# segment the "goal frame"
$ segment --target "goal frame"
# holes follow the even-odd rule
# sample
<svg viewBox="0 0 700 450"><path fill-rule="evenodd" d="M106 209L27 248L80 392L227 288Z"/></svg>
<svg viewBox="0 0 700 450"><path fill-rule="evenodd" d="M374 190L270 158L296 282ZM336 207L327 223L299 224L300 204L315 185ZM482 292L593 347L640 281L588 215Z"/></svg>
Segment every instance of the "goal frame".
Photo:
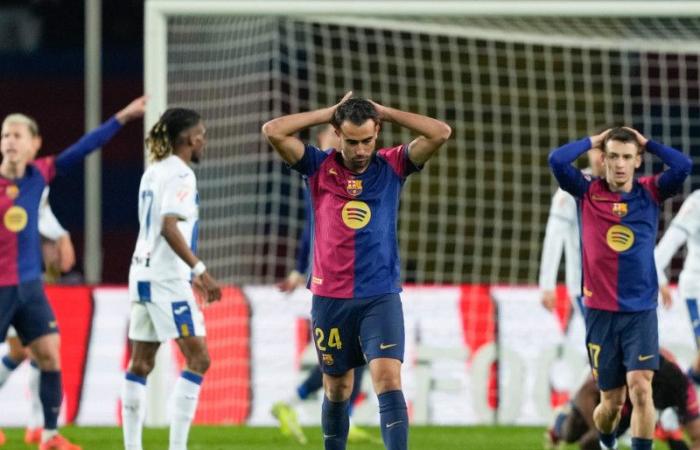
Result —
<svg viewBox="0 0 700 450"><path fill-rule="evenodd" d="M396 16L398 10L402 16L438 16L511 17L680 17L700 16L700 2L683 0L651 1L624 1L594 0L565 1L547 0L480 0L466 1L444 0L427 1L423 0L359 0L301 0L291 1L269 0L257 1L239 0L147 0L145 4L144 27L144 76L145 92L149 96L144 123L146 133L167 106L167 17L175 15L186 15L199 16L212 14L278 16L298 16L347 15L373 17Z"/></svg>

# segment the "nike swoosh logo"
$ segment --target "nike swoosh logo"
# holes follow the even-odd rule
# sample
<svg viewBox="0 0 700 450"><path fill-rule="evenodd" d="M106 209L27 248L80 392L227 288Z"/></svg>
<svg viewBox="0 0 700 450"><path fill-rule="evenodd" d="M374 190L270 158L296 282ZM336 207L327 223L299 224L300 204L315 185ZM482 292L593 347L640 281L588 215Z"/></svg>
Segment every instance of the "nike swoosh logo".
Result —
<svg viewBox="0 0 700 450"><path fill-rule="evenodd" d="M386 423L386 428L390 428L398 424L404 422L401 420L394 422L387 424Z"/></svg>
<svg viewBox="0 0 700 450"><path fill-rule="evenodd" d="M177 315L179 315L183 313L188 310L188 307L186 306L182 306L174 310L174 314Z"/></svg>
<svg viewBox="0 0 700 450"><path fill-rule="evenodd" d="M388 349L394 347L398 345L399 344L385 344L381 343L380 346L380 350Z"/></svg>
<svg viewBox="0 0 700 450"><path fill-rule="evenodd" d="M653 355L647 355L645 356L639 355L638 360L641 361L645 361L654 358L655 355L651 354Z"/></svg>
<svg viewBox="0 0 700 450"><path fill-rule="evenodd" d="M328 435L324 434L323 437L324 435L324 439L326 439L336 437L336 435Z"/></svg>

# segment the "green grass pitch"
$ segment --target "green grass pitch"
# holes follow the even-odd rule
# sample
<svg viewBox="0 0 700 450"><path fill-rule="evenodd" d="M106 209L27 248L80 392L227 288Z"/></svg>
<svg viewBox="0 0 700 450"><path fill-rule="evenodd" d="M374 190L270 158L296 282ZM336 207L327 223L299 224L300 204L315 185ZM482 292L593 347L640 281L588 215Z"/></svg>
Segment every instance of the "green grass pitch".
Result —
<svg viewBox="0 0 700 450"><path fill-rule="evenodd" d="M410 450L542 450L544 428L519 427L429 427L413 426L410 431ZM318 450L323 449L320 428L304 428L310 443L303 446L282 436L276 428L227 426L207 427L196 426L191 430L189 450L295 450L309 449ZM82 445L83 450L122 450L121 429L114 427L68 427L63 429L63 433L76 443ZM144 429L144 450L166 450L168 433L167 429ZM0 450L27 450L34 447L26 446L23 441L23 429L5 429L8 441ZM347 450L382 450L384 446L375 444L348 444ZM376 436L380 436L379 429L365 428ZM664 449L664 444L657 444L655 448ZM569 446L565 450L572 450L577 447Z"/></svg>

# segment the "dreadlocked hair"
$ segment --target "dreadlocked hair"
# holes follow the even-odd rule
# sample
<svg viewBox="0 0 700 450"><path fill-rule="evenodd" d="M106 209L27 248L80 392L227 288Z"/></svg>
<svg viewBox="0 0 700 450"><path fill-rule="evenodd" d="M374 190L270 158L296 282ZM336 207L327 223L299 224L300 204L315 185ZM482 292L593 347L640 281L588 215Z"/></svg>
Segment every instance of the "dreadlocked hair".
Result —
<svg viewBox="0 0 700 450"><path fill-rule="evenodd" d="M172 154L174 147L178 143L181 133L196 125L200 122L201 117L196 111L184 108L170 108L164 112L160 118L152 127L145 141L149 156L150 161L159 161Z"/></svg>

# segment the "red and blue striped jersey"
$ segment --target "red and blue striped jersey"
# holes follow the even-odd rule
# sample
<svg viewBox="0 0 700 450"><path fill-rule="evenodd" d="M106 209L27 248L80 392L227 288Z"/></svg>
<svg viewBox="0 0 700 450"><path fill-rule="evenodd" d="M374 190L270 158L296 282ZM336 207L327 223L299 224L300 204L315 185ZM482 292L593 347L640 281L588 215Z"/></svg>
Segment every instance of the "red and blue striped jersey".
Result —
<svg viewBox="0 0 700 450"><path fill-rule="evenodd" d="M22 178L10 179L0 176L0 216L3 220L0 224L0 281L0 287L15 285L29 281L41 280L42 274L41 242L38 225L39 207L44 187L48 185L56 174L63 174L79 164L86 155L107 143L116 132L120 130L121 125L114 117L88 133L54 158L53 156L38 159L28 164Z"/></svg>
<svg viewBox="0 0 700 450"><path fill-rule="evenodd" d="M27 166L24 177L14 180L0 177L0 215L2 219L0 230L0 287L15 285L25 282L41 279L41 243L38 227L39 205L44 188L53 178L55 174L54 157L40 158Z"/></svg>
<svg viewBox="0 0 700 450"><path fill-rule="evenodd" d="M564 146L554 151L549 160L553 171L562 188L573 195L577 200L581 240L583 276L582 290L585 307L610 311L632 312L655 309L657 305L658 285L654 257L654 250L658 228L659 204L679 190L690 171L691 161L681 153L651 141L647 145L647 149L661 158L671 168L661 174L635 179L630 192L612 192L605 179L586 176L570 164L580 155L592 147L588 138Z"/></svg>
<svg viewBox="0 0 700 450"><path fill-rule="evenodd" d="M351 172L343 165L341 153L334 149L322 151L315 147L306 145L303 158L292 167L306 177L312 208L312 269L309 280L310 289L316 295L341 299L362 298L384 294L400 292L400 266L397 238L397 218L400 194L404 182L408 175L419 170L408 158L408 147L403 145L376 151L366 171L359 174Z"/></svg>

